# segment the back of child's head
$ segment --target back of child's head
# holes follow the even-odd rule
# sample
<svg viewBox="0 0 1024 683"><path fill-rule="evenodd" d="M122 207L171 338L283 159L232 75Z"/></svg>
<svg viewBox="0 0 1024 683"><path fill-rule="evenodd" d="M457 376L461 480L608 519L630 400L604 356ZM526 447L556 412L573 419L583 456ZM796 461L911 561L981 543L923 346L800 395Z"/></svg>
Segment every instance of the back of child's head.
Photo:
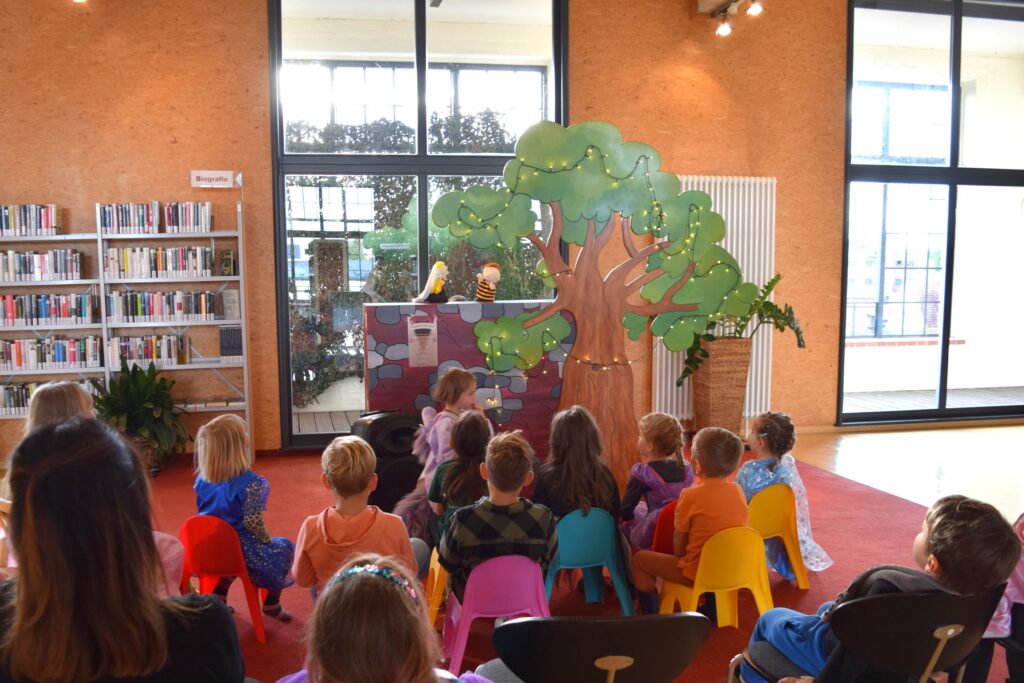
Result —
<svg viewBox="0 0 1024 683"><path fill-rule="evenodd" d="M451 466L443 483L443 492L446 499L463 498L475 499L486 494L486 485L480 474L479 466L485 459L488 443L491 437L491 429L486 417L482 413L475 411L466 411L456 419L451 432L451 445L456 454L456 460Z"/></svg>
<svg viewBox="0 0 1024 683"><path fill-rule="evenodd" d="M699 430L694 438L692 450L694 459L700 464L703 478L719 478L726 477L734 471L742 458L743 450L742 440L732 432L726 429L717 427L709 427Z"/></svg>
<svg viewBox="0 0 1024 683"><path fill-rule="evenodd" d="M34 391L29 402L28 418L25 427L26 434L36 427L59 422L77 416L92 417L94 406L92 397L80 383L68 381L44 383Z"/></svg>
<svg viewBox="0 0 1024 683"><path fill-rule="evenodd" d="M432 396L434 400L449 404L453 403L468 389L476 386L476 379L473 374L461 368L449 368L439 378L433 389Z"/></svg>
<svg viewBox="0 0 1024 683"><path fill-rule="evenodd" d="M678 419L665 413L659 412L653 412L641 418L639 425L641 436L651 447L653 454L662 457L673 456L682 464L683 431Z"/></svg>
<svg viewBox="0 0 1024 683"><path fill-rule="evenodd" d="M509 493L517 491L523 486L532 467L534 452L520 430L498 433L488 443L486 455L486 465L488 480L499 491Z"/></svg>
<svg viewBox="0 0 1024 683"><path fill-rule="evenodd" d="M363 492L368 488L376 468L376 456L371 446L364 440L356 435L336 437L322 453L322 467L328 478L335 493L343 498Z"/></svg>
<svg viewBox="0 0 1024 683"><path fill-rule="evenodd" d="M430 623L418 583L403 565L392 558L371 554L361 554L350 559L327 584L317 601L309 627L308 665L311 683L386 683L395 682L424 683L435 680L432 670L441 657L436 635Z"/></svg>
<svg viewBox="0 0 1024 683"><path fill-rule="evenodd" d="M754 417L752 428L757 437L764 440L765 445L771 454L781 456L791 451L795 444L795 429L790 417L786 414L781 412L766 412Z"/></svg>
<svg viewBox="0 0 1024 683"><path fill-rule="evenodd" d="M593 415L585 408L577 404L557 413L551 420L549 456L542 469L545 476L552 476L565 497L572 504L586 513L592 507L608 508L613 504L616 484L614 477L603 458L603 443L601 434Z"/></svg>
<svg viewBox="0 0 1024 683"><path fill-rule="evenodd" d="M236 415L229 414L217 417L199 428L195 441L195 462L198 473L206 481L216 483L228 480L248 470L252 464L249 446L249 438L244 420Z"/></svg>
<svg viewBox="0 0 1024 683"><path fill-rule="evenodd" d="M926 514L926 523L928 531L927 552L935 557L940 567L938 582L962 594L973 594L987 591L1006 581L1021 557L1021 542L1013 528L997 509L986 503L959 495L952 495L941 498L933 504Z"/></svg>

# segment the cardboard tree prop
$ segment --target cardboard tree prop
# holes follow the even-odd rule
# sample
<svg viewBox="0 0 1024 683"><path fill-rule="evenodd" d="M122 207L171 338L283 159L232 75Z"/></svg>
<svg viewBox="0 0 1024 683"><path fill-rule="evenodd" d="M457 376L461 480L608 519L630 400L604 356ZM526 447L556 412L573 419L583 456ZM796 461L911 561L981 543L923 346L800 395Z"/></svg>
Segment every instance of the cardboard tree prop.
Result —
<svg viewBox="0 0 1024 683"><path fill-rule="evenodd" d="M432 222L477 247L509 247L522 238L531 241L542 256L536 271L558 295L543 311L479 322L474 328L476 343L492 370L529 369L562 344L572 331L560 312L570 312L576 324L575 340L565 360L559 408L582 404L594 414L604 436L605 456L622 487L637 456L637 421L633 408L633 360L627 356L626 337L637 340L648 330L671 350L684 351L710 322L730 313L743 314L759 290L742 279L736 260L718 244L726 234L724 220L712 210L709 195L698 191L681 192L679 176L659 170L660 155L647 144L623 141L619 130L605 122L583 122L567 128L544 121L528 129L516 144L515 158L506 164L502 190L479 186L443 195L433 207ZM530 207L533 200L549 205L553 223L546 241L535 232L537 217ZM627 257L602 273L600 254L614 238L622 241ZM564 240L574 258L564 260L560 247ZM638 247L635 236L646 244Z"/></svg>

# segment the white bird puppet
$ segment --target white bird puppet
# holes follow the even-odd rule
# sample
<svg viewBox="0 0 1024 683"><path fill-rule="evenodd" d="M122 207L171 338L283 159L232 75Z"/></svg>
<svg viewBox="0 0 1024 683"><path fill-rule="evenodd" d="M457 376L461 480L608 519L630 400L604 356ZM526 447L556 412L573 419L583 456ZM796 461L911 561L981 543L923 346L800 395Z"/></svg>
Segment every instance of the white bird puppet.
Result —
<svg viewBox="0 0 1024 683"><path fill-rule="evenodd" d="M413 301L419 303L445 303L449 300L444 288L448 275L448 271L444 262L439 260L432 267L423 290Z"/></svg>

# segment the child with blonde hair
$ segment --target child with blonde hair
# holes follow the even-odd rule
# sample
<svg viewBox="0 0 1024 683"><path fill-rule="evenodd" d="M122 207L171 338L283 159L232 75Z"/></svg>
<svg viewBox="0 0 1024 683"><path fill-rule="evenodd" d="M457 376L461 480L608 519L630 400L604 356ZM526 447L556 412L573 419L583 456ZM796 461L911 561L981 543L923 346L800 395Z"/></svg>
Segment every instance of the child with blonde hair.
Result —
<svg viewBox="0 0 1024 683"><path fill-rule="evenodd" d="M411 537L421 538L430 546L436 545L438 539L436 532L437 517L432 511L427 498L427 490L439 465L453 459L456 455L451 443L451 432L457 418L468 410L483 411L476 398L477 381L474 375L463 368L451 367L440 374L432 390L432 398L444 406L439 412L433 406L422 409L422 426L418 431L413 447L413 452L423 464L424 468L413 491L401 498L393 512L403 518Z"/></svg>
<svg viewBox="0 0 1024 683"><path fill-rule="evenodd" d="M427 606L419 585L404 564L391 558L369 553L352 557L328 582L314 610L309 627L307 666L305 670L279 679L278 683L436 683L456 680L465 683L490 683L487 679L468 673L458 679L437 667L442 659L436 632L429 620Z"/></svg>
<svg viewBox="0 0 1024 683"><path fill-rule="evenodd" d="M36 388L29 401L29 408L25 428L26 435L33 429L40 426L64 421L78 415L86 417L95 417L95 412L92 396L80 383L68 381L47 382Z"/></svg>
<svg viewBox="0 0 1024 683"><path fill-rule="evenodd" d="M296 543L296 552L292 569L297 585L312 588L315 594L348 558L359 553L372 552L395 557L411 571L417 571L418 565L405 526L400 518L368 504L368 498L377 487L376 457L370 445L359 436L342 436L334 439L322 453L321 483L335 495L336 503L319 514L307 518L300 528Z"/></svg>
<svg viewBox="0 0 1024 683"><path fill-rule="evenodd" d="M69 381L58 381L43 384L34 391L30 399L28 416L25 429L26 435L36 428L47 425L61 423L76 417L92 418L96 415L92 396L82 384ZM152 533L161 565L163 582L157 586L157 593L162 597L176 595L179 589L184 557L184 547L177 537L154 529ZM9 498L9 485L6 476L3 485L4 498ZM10 557L12 565L15 561Z"/></svg>
<svg viewBox="0 0 1024 683"><path fill-rule="evenodd" d="M245 422L238 416L229 414L217 417L201 427L195 439L195 448L197 476L194 484L198 514L215 516L230 524L238 533L248 573L255 586L268 590L262 610L265 615L286 622L293 618L280 604L280 593L290 582L288 576L294 553L294 544L287 538L270 536L262 519L269 494L269 482L251 470L252 461ZM234 577L223 577L213 593L224 601Z"/></svg>
<svg viewBox="0 0 1024 683"><path fill-rule="evenodd" d="M665 413L655 412L642 417L639 423L638 447L643 461L633 465L622 502L621 513L626 533L631 545L638 550L650 549L658 516L664 507L677 498L682 490L693 484L693 472L683 458L683 430L677 419Z"/></svg>
<svg viewBox="0 0 1024 683"><path fill-rule="evenodd" d="M795 444L795 428L789 416L780 412L766 412L755 417L750 424L750 431L746 440L753 458L740 468L735 481L742 488L748 502L761 490L776 483L783 483L791 488L795 497L798 536L803 562L809 571L822 571L832 565L832 560L823 548L813 540L806 489L797 470L795 460L790 452ZM790 581L795 580L793 569L781 539L774 538L765 540L767 565Z"/></svg>

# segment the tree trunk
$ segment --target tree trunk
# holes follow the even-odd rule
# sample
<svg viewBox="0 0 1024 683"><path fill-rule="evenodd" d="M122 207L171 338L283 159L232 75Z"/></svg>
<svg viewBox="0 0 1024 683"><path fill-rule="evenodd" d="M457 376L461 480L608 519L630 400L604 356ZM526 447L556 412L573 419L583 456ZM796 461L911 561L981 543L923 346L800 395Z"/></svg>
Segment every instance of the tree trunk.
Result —
<svg viewBox="0 0 1024 683"><path fill-rule="evenodd" d="M602 305L599 291L589 290L597 305L591 305L586 312L575 312L576 338L570 357L566 360L559 409L565 409L576 404L586 407L594 416L601 431L604 447L604 457L612 470L622 493L628 480L630 467L637 461L638 426L633 403L633 371L626 354L622 316L615 306L607 307Z"/></svg>

